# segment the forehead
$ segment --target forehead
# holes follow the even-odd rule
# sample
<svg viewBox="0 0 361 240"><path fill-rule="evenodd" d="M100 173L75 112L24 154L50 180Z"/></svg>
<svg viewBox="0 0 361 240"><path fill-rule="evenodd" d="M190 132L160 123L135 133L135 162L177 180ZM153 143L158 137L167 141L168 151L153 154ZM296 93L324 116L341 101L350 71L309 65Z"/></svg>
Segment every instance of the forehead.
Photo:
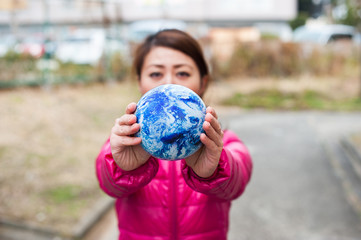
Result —
<svg viewBox="0 0 361 240"><path fill-rule="evenodd" d="M196 66L196 65L193 59L189 56L180 51L171 48L163 47L155 47L151 49L151 50L146 56L144 60L144 67L151 65L185 65Z"/></svg>

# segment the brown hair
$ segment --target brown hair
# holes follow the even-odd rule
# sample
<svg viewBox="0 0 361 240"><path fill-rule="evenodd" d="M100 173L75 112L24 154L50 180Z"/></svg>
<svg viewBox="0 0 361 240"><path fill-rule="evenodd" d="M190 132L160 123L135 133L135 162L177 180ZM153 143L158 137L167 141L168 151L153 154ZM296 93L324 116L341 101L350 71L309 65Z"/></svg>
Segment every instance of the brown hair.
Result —
<svg viewBox="0 0 361 240"><path fill-rule="evenodd" d="M209 78L209 73L207 64L203 55L202 49L197 41L192 37L188 34L182 31L174 29L165 29L167 30L162 30L152 35L148 36L142 44L136 49L133 64L134 69L138 79L140 79L142 67L146 56L152 49L154 47L167 47L176 50L180 51L185 54L192 58L196 64L200 72L201 84L203 84L202 81L203 77L208 76ZM206 81L205 85L206 84L210 81Z"/></svg>

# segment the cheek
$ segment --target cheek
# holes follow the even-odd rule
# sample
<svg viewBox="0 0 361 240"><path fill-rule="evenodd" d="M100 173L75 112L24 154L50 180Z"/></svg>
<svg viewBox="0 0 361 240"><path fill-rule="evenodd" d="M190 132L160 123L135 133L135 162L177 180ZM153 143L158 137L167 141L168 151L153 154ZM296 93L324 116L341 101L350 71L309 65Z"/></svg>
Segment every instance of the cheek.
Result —
<svg viewBox="0 0 361 240"><path fill-rule="evenodd" d="M138 83L139 83L139 88L142 95L143 95L147 92L156 87L162 85L162 83L160 82L149 81L149 79L145 78L141 78Z"/></svg>
<svg viewBox="0 0 361 240"><path fill-rule="evenodd" d="M148 86L148 82L146 78L147 77L142 76L141 75L139 79L138 77L138 83L139 89L142 95L147 92L149 88Z"/></svg>
<svg viewBox="0 0 361 240"><path fill-rule="evenodd" d="M151 89L148 85L148 84L145 83L141 81L139 83L139 88L142 95L143 95Z"/></svg>
<svg viewBox="0 0 361 240"><path fill-rule="evenodd" d="M186 87L190 88L192 90L199 95L203 94L201 92L201 82L199 78L194 78L190 81L189 81Z"/></svg>

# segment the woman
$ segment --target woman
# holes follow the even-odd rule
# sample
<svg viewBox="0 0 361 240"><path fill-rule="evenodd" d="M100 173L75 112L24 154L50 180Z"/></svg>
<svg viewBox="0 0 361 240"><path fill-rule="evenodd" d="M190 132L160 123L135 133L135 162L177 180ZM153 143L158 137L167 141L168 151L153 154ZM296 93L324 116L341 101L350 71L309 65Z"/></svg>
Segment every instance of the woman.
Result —
<svg viewBox="0 0 361 240"><path fill-rule="evenodd" d="M215 111L212 107L208 107L203 126L204 132L200 138L203 145L198 151L189 157L178 161L165 161L154 158L141 147L141 139L133 136L140 128L134 113L136 109L136 103L130 103L127 107L124 115L116 120L109 139L104 145L96 161L96 170L100 186L106 194L116 198L116 212L118 217L119 239L197 239L201 240L212 239L227 239L229 213L231 201L241 195L250 179L252 168L252 163L247 149L234 133L222 130ZM163 30L147 38L143 44L139 46L135 54L134 65L138 80L139 87L142 94L162 84L179 84L189 88L202 97L208 85L209 77L208 68L201 49L197 41L184 32L177 30Z"/></svg>

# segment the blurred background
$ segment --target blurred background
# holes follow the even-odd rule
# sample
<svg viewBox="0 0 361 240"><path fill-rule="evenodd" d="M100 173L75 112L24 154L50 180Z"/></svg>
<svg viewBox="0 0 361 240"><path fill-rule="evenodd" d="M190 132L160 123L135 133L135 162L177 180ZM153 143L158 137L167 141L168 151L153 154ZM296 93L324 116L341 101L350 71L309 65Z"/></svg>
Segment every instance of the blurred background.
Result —
<svg viewBox="0 0 361 240"><path fill-rule="evenodd" d="M59 236L71 238L82 236L95 223L112 201L100 191L95 178L94 162L102 143L106 140L115 118L122 114L127 103L138 100L140 96L131 68L132 54L136 46L148 35L164 28L177 28L188 32L201 43L212 71L213 82L205 98L206 103L219 107L221 115L233 109L252 109L293 111L304 110L360 112L361 105L361 2L357 0L129 0L0 0L0 226L0 234L11 226L19 233L25 229L41 232L46 236ZM361 137L355 137L356 143L361 147ZM30 239L20 235L9 239ZM16 232L5 236L16 236Z"/></svg>
<svg viewBox="0 0 361 240"><path fill-rule="evenodd" d="M360 2L355 0L335 0L331 1L313 0L290 0L234 1L200 0L194 1L178 0L174 1L154 0L123 1L119 0L55 0L51 1L41 0L5 0L0 3L0 40L1 73L0 88L7 88L22 86L33 86L83 82L122 81L129 71L132 50L145 36L162 28L176 28L185 30L201 41L213 68L216 79L233 76L260 77L269 76L280 77L299 76L305 73L323 75L332 73L343 74L351 69L345 69L357 64L360 55L356 48L360 43ZM242 64L236 61L242 57ZM316 66L314 62L323 62ZM340 48L344 49L341 55Z"/></svg>

